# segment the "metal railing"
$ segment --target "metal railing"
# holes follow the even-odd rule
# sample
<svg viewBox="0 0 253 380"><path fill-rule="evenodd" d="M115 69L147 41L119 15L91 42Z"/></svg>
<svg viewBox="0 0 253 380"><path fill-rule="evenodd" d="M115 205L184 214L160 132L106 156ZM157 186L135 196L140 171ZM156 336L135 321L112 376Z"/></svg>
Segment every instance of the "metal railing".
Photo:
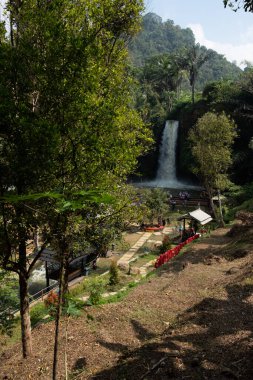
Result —
<svg viewBox="0 0 253 380"><path fill-rule="evenodd" d="M56 290L58 287L58 282L56 282L56 283L42 289L36 293L32 295L29 295L29 302L30 306L35 304L37 301L42 300L53 290ZM20 309L13 310L10 308L8 308L0 312L0 315L4 314L9 312L9 315L12 316L16 316L19 314L20 310ZM94 261L94 259L86 263L86 267Z"/></svg>
<svg viewBox="0 0 253 380"><path fill-rule="evenodd" d="M32 295L29 295L29 304L31 305L35 302L39 300L43 300L45 296L47 296L49 292L57 288L58 288L58 282L55 283L49 286L42 289L36 293Z"/></svg>
<svg viewBox="0 0 253 380"><path fill-rule="evenodd" d="M38 292L32 295L29 295L29 305L32 305L36 303L37 301L42 300L43 300L45 296L47 296L50 292L51 291L58 288L58 282L56 282L56 283L42 289ZM6 314L10 316L11 317L19 315L20 310L19 308L15 310L14 310L9 307L4 310L0 312L0 315Z"/></svg>

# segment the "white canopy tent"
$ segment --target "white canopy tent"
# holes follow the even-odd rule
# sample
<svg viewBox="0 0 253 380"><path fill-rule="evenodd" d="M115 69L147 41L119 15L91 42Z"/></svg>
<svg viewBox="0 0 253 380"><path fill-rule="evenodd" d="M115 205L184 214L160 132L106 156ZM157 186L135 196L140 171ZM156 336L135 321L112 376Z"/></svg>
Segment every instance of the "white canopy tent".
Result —
<svg viewBox="0 0 253 380"><path fill-rule="evenodd" d="M208 214L200 209L198 209L194 211L188 213L189 217L195 220L201 224L202 225L204 225L208 223L212 220L212 217Z"/></svg>
<svg viewBox="0 0 253 380"><path fill-rule="evenodd" d="M178 218L179 221L183 220L183 232L184 234L186 230L185 226L186 227L185 223L186 219L188 219L192 221L194 221L202 225L204 225L212 221L212 217L210 215L203 211L199 208L199 209L187 213Z"/></svg>

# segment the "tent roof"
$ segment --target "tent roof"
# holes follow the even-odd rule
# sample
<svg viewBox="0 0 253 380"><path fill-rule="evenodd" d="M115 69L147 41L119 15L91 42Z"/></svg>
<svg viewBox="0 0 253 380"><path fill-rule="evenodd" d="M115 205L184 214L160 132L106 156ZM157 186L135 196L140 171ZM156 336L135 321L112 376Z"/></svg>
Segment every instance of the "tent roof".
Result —
<svg viewBox="0 0 253 380"><path fill-rule="evenodd" d="M198 210L195 210L186 214L179 218L179 220L186 219L188 218L197 220L201 225L205 225L206 224L212 220L212 217L208 214L200 209L196 209Z"/></svg>
<svg viewBox="0 0 253 380"><path fill-rule="evenodd" d="M198 209L194 211L189 213L189 214L192 218L197 220L202 225L206 224L212 220L212 218L211 216L200 209Z"/></svg>

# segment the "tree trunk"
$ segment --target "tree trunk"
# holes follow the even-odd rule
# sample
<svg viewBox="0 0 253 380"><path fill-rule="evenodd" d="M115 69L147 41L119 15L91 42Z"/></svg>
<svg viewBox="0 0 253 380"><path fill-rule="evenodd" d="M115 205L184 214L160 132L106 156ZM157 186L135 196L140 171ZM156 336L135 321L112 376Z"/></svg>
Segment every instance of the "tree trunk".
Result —
<svg viewBox="0 0 253 380"><path fill-rule="evenodd" d="M63 267L63 263L62 261L61 265L59 283L59 294L56 317L55 324L55 334L54 351L53 364L53 368L52 379L55 380L57 379L58 361L59 344L60 332L60 322L62 307L62 297L63 283L64 271Z"/></svg>
<svg viewBox="0 0 253 380"><path fill-rule="evenodd" d="M64 253L63 270L63 277L64 275L62 290L62 297L63 305L65 302L65 298L69 291L68 283L69 267L69 254Z"/></svg>
<svg viewBox="0 0 253 380"><path fill-rule="evenodd" d="M68 339L68 332L69 320L69 316L67 315L65 319L65 341L64 356L65 372L65 380L68 380L68 357L67 353Z"/></svg>
<svg viewBox="0 0 253 380"><path fill-rule="evenodd" d="M195 80L193 80L192 85L192 104L196 103L195 102Z"/></svg>
<svg viewBox="0 0 253 380"><path fill-rule="evenodd" d="M20 307L21 328L22 344L22 349L23 357L26 358L32 355L32 346L31 325L30 316L29 303L28 282L29 276L27 268L27 261L26 238L26 231L23 227L21 221L22 211L18 206L17 211L18 223L18 237L19 241L18 250L18 256L19 278Z"/></svg>
<svg viewBox="0 0 253 380"><path fill-rule="evenodd" d="M65 241L61 245L61 262L59 282L59 292L57 310L55 324L55 336L54 349L53 368L53 372L52 379L55 380L57 379L58 365L59 350L60 330L60 318L61 320L63 302L65 301L65 297L68 290L68 266L69 266L68 262L69 254L65 252L69 252L68 248L69 248Z"/></svg>
<svg viewBox="0 0 253 380"><path fill-rule="evenodd" d="M210 189L206 187L206 189L209 199L211 210L214 217L217 222L218 220L217 215L215 209L212 197L213 197L213 193L212 193L211 189Z"/></svg>
<svg viewBox="0 0 253 380"><path fill-rule="evenodd" d="M220 194L220 190L218 190L218 200L219 204L220 220L220 226L222 227L226 226L225 225L223 217L223 215L221 201Z"/></svg>
<svg viewBox="0 0 253 380"><path fill-rule="evenodd" d="M20 311L21 323L22 341L23 357L26 358L32 355L32 347L31 324L30 319L29 304L28 283L28 279L22 272L19 276L20 296Z"/></svg>
<svg viewBox="0 0 253 380"><path fill-rule="evenodd" d="M33 241L34 246L34 250L36 253L39 249L39 233L37 227L34 232Z"/></svg>

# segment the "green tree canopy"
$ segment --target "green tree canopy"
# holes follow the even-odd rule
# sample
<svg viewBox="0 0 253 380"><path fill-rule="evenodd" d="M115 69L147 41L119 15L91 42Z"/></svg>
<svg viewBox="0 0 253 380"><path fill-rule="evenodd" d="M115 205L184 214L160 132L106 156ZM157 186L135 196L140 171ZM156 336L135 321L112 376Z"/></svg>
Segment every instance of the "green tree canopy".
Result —
<svg viewBox="0 0 253 380"><path fill-rule="evenodd" d="M57 240L58 253L67 257L70 252L70 236L76 231L74 222L88 202L86 196L79 198L80 192L101 189L114 189L135 168L139 154L145 151L151 139L138 114L134 109L130 91L132 81L126 66L127 51L126 44L130 37L138 30L143 0L102 0L60 1L46 2L32 0L22 1L14 0L7 3L10 16L10 38L5 40L1 33L0 59L0 149L1 241L0 265L18 273L20 284L21 316L24 357L31 353L31 341L28 334L30 329L27 281L36 259L29 266L26 245L37 228L44 225L49 235ZM38 198L36 194L41 192L48 195Z"/></svg>
<svg viewBox="0 0 253 380"><path fill-rule="evenodd" d="M247 12L253 12L253 1L251 0L223 0L224 6L227 7L227 6L231 8L235 11L243 7L246 13Z"/></svg>
<svg viewBox="0 0 253 380"><path fill-rule="evenodd" d="M223 190L230 184L228 173L228 169L232 163L232 145L237 134L235 122L225 115L225 113L217 114L212 112L206 112L197 122L194 128L192 128L189 134L189 139L192 146L192 153L196 163L192 171L199 177L209 196L213 211L215 214L212 200L214 191L218 189Z"/></svg>

